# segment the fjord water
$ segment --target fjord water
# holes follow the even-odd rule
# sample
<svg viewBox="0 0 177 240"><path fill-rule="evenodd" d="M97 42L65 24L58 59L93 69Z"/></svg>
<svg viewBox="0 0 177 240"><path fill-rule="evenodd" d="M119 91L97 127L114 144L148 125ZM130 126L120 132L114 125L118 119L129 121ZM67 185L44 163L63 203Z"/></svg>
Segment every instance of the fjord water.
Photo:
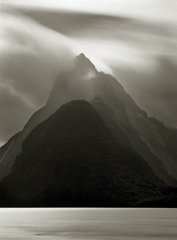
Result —
<svg viewBox="0 0 177 240"><path fill-rule="evenodd" d="M66 240L76 239L89 240L131 240L140 239L145 240L149 239L153 240L164 239L177 239L177 209L160 209L114 208L74 208L28 208L8 208L4 209L0 208L0 239L8 240L11 239L18 239L31 240L35 239Z"/></svg>

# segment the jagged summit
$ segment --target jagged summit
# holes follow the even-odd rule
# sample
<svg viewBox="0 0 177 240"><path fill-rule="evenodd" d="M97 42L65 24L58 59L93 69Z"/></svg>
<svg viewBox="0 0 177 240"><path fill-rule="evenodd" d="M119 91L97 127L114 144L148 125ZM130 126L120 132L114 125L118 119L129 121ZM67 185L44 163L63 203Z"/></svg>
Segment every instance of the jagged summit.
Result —
<svg viewBox="0 0 177 240"><path fill-rule="evenodd" d="M77 57L76 55L76 59L83 60L84 59L85 60L89 60L87 61L91 62L85 55L84 53L80 53Z"/></svg>
<svg viewBox="0 0 177 240"><path fill-rule="evenodd" d="M77 57L76 55L76 59L79 61L89 62L89 63L93 65L93 64L90 60L90 59L86 57L84 53L80 53Z"/></svg>
<svg viewBox="0 0 177 240"><path fill-rule="evenodd" d="M80 55L76 56L75 61L75 67L77 70L77 71L82 73L83 75L84 73L87 74L87 73L92 71L92 72L96 73L97 71L93 63L82 53Z"/></svg>

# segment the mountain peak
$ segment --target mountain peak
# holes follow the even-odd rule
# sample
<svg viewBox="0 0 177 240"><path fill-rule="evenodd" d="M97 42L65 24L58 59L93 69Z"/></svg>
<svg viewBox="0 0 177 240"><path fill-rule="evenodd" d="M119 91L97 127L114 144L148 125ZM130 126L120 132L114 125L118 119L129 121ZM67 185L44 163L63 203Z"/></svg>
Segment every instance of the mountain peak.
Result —
<svg viewBox="0 0 177 240"><path fill-rule="evenodd" d="M86 58L89 59L83 54L85 53L80 53L78 56L78 57L82 58Z"/></svg>
<svg viewBox="0 0 177 240"><path fill-rule="evenodd" d="M92 69L96 70L95 67L91 61L82 53L77 56L76 57L76 61L75 59L76 65L76 66L80 68L84 69L88 68L86 69Z"/></svg>

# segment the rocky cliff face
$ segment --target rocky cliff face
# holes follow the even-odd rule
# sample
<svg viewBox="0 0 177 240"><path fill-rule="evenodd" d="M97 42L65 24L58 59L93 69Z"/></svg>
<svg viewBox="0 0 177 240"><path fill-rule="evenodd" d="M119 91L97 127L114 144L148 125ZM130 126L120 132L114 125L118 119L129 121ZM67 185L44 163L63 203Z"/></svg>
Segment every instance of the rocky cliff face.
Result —
<svg viewBox="0 0 177 240"><path fill-rule="evenodd" d="M166 129L163 124L154 119L148 117L145 111L139 108L130 96L125 92L123 88L114 77L97 71L92 63L82 53L75 59L75 66L69 71L61 74L61 75L56 81L46 105L35 113L24 127L23 131L11 138L0 150L0 173L1 179L9 173L14 163L15 158L21 151L22 143L34 127L44 120L58 109L61 105L73 100L79 100L83 99L91 103L93 106L107 122L107 126L114 136L115 136L126 145L130 147L142 157L154 171L159 178L169 185L175 185L177 177L177 154L175 146L175 142L177 138L177 134Z"/></svg>

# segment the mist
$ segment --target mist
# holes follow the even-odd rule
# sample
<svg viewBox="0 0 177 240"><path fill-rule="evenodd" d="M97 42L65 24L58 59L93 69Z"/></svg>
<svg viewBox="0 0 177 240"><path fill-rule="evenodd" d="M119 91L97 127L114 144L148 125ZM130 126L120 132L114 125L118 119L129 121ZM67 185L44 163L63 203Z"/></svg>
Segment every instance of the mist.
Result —
<svg viewBox="0 0 177 240"><path fill-rule="evenodd" d="M73 49L74 49L72 41L63 35L45 27L33 20L15 12L5 10L1 16L1 29L0 52L1 59L0 76L0 109L1 115L0 122L1 142L7 141L12 135L21 130L29 118L34 112L45 104L54 82L59 75L61 71L68 69L72 66L74 57L75 55Z"/></svg>
<svg viewBox="0 0 177 240"><path fill-rule="evenodd" d="M133 99L135 99L139 106L147 111L150 117L154 117L165 124L169 128L177 128L177 115L176 111L177 107L177 91L176 93L177 85L177 63L172 59L167 56L161 56L156 59L156 64L154 67L150 67L150 69L142 69L114 68L114 75L121 79L121 81L124 85L125 90L131 95Z"/></svg>
<svg viewBox="0 0 177 240"><path fill-rule="evenodd" d="M85 5L78 0L73 3L69 1L62 3L54 1L45 1L45 5L40 1L33 2L9 0L3 1L1 27L0 50L1 61L0 78L0 109L1 113L0 128L1 135L0 140L1 144L8 140L13 134L21 130L26 122L32 114L46 103L54 81L58 78L61 71L72 66L73 58L82 52L93 62L97 70L114 75L139 106L147 112L149 116L155 117L169 127L174 129L177 125L176 103L177 89L177 74L176 70L177 62L177 49L176 45L177 31L177 21L175 11L177 6L175 1L160 1L156 0L152 3L148 1L134 1L135 4L128 0L124 3L120 1L105 1L101 7L98 0Z"/></svg>

